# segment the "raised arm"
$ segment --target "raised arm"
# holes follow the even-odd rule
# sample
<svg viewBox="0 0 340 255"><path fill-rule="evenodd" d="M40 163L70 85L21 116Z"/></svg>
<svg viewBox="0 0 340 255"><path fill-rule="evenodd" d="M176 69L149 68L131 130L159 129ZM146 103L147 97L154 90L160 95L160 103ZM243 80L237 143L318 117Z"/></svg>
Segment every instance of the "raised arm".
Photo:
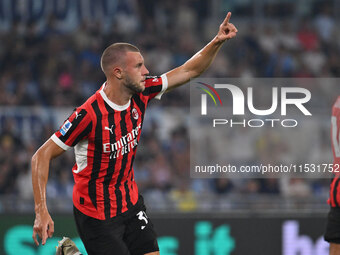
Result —
<svg viewBox="0 0 340 255"><path fill-rule="evenodd" d="M224 42L236 36L236 34L238 31L234 25L229 22L231 16L231 12L228 12L227 16L223 22L220 26L217 34L211 42L210 42L202 49L181 66L178 67L166 73L168 81L168 87L167 91L186 83L191 79L196 77L202 74L210 65Z"/></svg>
<svg viewBox="0 0 340 255"><path fill-rule="evenodd" d="M46 186L48 178L50 161L64 152L65 151L61 148L50 139L46 143L41 146L32 158L32 181L34 196L35 208L35 212L36 216L33 228L33 239L36 245L39 245L36 234L41 238L43 246L46 242L47 238L52 237L54 230L54 223L48 211L46 203Z"/></svg>

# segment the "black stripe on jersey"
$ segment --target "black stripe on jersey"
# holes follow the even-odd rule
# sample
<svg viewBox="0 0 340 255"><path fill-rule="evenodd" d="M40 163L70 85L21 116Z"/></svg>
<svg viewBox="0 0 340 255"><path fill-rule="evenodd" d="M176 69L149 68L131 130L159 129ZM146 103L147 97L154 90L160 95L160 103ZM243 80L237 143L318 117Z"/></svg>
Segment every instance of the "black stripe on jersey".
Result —
<svg viewBox="0 0 340 255"><path fill-rule="evenodd" d="M131 163L129 167L129 169L128 176L129 176L132 170L134 159L135 158L135 154L134 154L131 159ZM132 117L131 120L133 127L131 128L136 129L138 122L138 120L133 119ZM133 149L134 153L136 152L137 148L137 147L136 145ZM143 122L144 114L142 114L142 124ZM141 132L141 130L138 131Z"/></svg>
<svg viewBox="0 0 340 255"><path fill-rule="evenodd" d="M85 137L91 132L92 128L92 122L90 122L86 128L82 131L72 144L72 146L75 146L79 141Z"/></svg>
<svg viewBox="0 0 340 255"><path fill-rule="evenodd" d="M132 156L132 157L130 166L128 175L130 175L131 170L132 171L134 159L135 157L135 155ZM134 148L134 153L135 153L137 146ZM133 177L134 176L131 176L131 182Z"/></svg>
<svg viewBox="0 0 340 255"><path fill-rule="evenodd" d="M334 185L333 190L333 194L334 202L337 208L338 206L339 208L339 204L337 200L337 191L339 184L340 178L337 178L337 179Z"/></svg>
<svg viewBox="0 0 340 255"><path fill-rule="evenodd" d="M124 175L125 170L128 156L128 152L123 155L123 157L118 178L117 177L117 181L115 185L115 192L117 204L117 215L121 213L122 209L122 194L119 188L122 183L121 182ZM122 136L126 135L127 133L126 123L125 118L127 111L122 111L121 114L121 132ZM124 147L123 145L122 150Z"/></svg>
<svg viewBox="0 0 340 255"><path fill-rule="evenodd" d="M133 155L131 159L131 163L128 176L129 176L131 171L132 171L133 162L135 161L135 155ZM135 148L133 148L135 154L137 147L137 145ZM131 175L131 182L133 179L133 175Z"/></svg>
<svg viewBox="0 0 340 255"><path fill-rule="evenodd" d="M135 94L135 96L133 96L133 99L141 111L142 115L143 116L144 116L145 108L145 104L140 98L138 94Z"/></svg>
<svg viewBox="0 0 340 255"><path fill-rule="evenodd" d="M104 204L104 207L105 219L109 219L111 217L110 213L111 207L110 200L109 185L112 179L113 174L115 169L116 159L117 158L109 159L109 163L106 175L105 175L103 183ZM108 112L108 121L109 127L111 127L115 124L114 115L114 111L105 101L105 106ZM112 135L110 132L110 144L114 144L116 141L116 135L114 131Z"/></svg>
<svg viewBox="0 0 340 255"><path fill-rule="evenodd" d="M127 208L129 209L134 205L131 203L131 199L129 191L128 183L127 179L124 184L124 187L126 191L126 196Z"/></svg>
<svg viewBox="0 0 340 255"><path fill-rule="evenodd" d="M127 181L126 181L124 186L125 186L126 193L126 197L127 205L128 209L132 207L134 205L131 203L130 190L128 186ZM130 116L131 116L130 120L132 124L132 128L133 130L137 128L138 123L138 119L136 120L133 118L132 113L132 109L134 108L131 108L131 111ZM133 154L131 158L131 162L129 166L127 166L129 170L128 169L127 177L129 176L132 170L133 163L134 159L134 154ZM136 145L133 149L133 153L137 152L136 151L137 147ZM138 131L141 132L141 130Z"/></svg>
<svg viewBox="0 0 340 255"><path fill-rule="evenodd" d="M143 95L147 96L148 95L159 92L162 90L163 85L161 84L159 85L153 86L145 88L144 92L143 90Z"/></svg>
<svg viewBox="0 0 340 255"><path fill-rule="evenodd" d="M97 123L95 129L95 146L93 164L91 176L88 187L89 196L95 208L97 209L96 185L96 181L98 177L101 165L102 140L102 114L99 108L98 103L99 102L95 101L91 104L97 118Z"/></svg>
<svg viewBox="0 0 340 255"><path fill-rule="evenodd" d="M79 124L83 119L86 116L87 112L83 109L82 109L73 120L71 123L72 123L72 125L69 130L68 130L64 136L60 136L59 139L63 142L65 143L69 138L72 134Z"/></svg>

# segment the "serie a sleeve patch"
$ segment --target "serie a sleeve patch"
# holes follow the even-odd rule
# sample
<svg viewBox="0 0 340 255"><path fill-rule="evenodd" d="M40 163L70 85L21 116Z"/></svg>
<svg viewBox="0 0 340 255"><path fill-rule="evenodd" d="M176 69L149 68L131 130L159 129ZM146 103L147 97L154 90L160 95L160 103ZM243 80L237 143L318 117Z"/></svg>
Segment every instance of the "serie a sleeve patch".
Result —
<svg viewBox="0 0 340 255"><path fill-rule="evenodd" d="M72 126L72 123L68 120L66 120L62 127L61 126L60 132L62 135L63 137L67 132Z"/></svg>

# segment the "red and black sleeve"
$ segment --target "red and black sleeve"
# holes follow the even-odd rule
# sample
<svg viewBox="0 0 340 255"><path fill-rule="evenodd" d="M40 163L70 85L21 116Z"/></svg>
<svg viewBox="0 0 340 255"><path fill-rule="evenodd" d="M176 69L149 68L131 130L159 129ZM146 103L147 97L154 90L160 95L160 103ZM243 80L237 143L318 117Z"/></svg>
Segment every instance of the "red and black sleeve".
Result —
<svg viewBox="0 0 340 255"><path fill-rule="evenodd" d="M92 122L89 113L84 109L76 109L68 118L63 124L58 131L53 134L51 138L55 143L63 149L67 150L71 147L75 146L79 141L86 138L90 133L92 129Z"/></svg>
<svg viewBox="0 0 340 255"><path fill-rule="evenodd" d="M143 96L148 97L148 100L153 99L151 98L161 99L161 97L166 90L168 86L168 82L167 79L166 74L164 74L160 76L150 76L146 78L145 83L145 89L142 94Z"/></svg>

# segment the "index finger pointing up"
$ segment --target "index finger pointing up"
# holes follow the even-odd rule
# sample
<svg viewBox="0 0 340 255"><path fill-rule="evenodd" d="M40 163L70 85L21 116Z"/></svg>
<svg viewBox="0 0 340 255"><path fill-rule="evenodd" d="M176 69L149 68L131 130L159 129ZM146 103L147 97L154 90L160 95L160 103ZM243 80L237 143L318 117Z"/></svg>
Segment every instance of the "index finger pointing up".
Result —
<svg viewBox="0 0 340 255"><path fill-rule="evenodd" d="M228 12L226 17L224 21L223 22L224 25L227 25L229 22L231 16L231 12Z"/></svg>

